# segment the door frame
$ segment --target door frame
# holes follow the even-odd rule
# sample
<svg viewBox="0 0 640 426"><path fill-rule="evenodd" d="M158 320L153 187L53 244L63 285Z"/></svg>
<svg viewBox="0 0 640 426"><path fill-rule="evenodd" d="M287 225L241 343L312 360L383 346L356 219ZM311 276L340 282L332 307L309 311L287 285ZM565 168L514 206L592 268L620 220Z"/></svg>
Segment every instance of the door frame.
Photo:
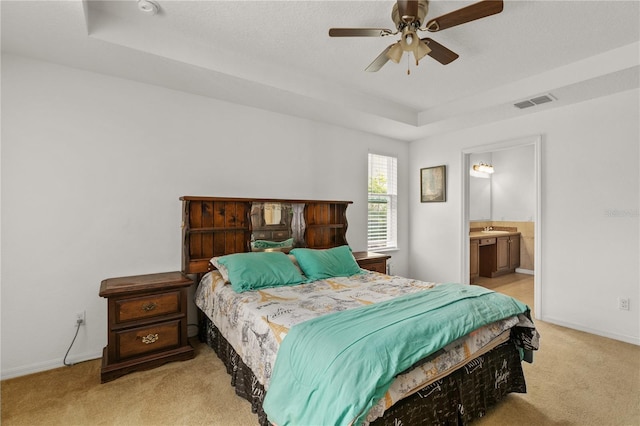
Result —
<svg viewBox="0 0 640 426"><path fill-rule="evenodd" d="M472 146L462 149L461 154L462 209L461 220L462 249L461 254L461 282L469 284L469 263L470 259L469 252L470 248L469 231L469 197L470 175L470 155L498 151L532 145L534 150L535 200L536 198L534 228L534 315L538 318L542 318L542 282L543 272L541 259L542 245L542 175L541 171L542 135L533 135L521 138L483 145Z"/></svg>

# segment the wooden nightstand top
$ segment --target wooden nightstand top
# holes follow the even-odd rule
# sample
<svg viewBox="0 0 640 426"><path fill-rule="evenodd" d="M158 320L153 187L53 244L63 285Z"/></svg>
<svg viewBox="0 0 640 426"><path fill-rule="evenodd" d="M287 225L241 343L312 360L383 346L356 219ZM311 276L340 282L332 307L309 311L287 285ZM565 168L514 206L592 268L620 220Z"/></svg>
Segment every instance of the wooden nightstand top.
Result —
<svg viewBox="0 0 640 426"><path fill-rule="evenodd" d="M108 297L116 295L121 295L130 293L150 291L162 289L185 287L194 284L192 280L180 271L169 272L123 277L105 279L101 283L99 295L102 297Z"/></svg>
<svg viewBox="0 0 640 426"><path fill-rule="evenodd" d="M392 256L381 253L363 251L361 252L354 252L352 253L355 259L357 260L372 259L370 260L377 259L383 259L381 258L388 259Z"/></svg>

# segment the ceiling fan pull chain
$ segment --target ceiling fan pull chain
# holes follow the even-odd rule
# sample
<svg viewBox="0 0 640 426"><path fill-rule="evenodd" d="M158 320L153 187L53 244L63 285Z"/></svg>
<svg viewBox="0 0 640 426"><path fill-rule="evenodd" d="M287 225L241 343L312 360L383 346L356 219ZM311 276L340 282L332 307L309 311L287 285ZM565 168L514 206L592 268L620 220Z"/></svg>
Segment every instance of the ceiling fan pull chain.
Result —
<svg viewBox="0 0 640 426"><path fill-rule="evenodd" d="M410 56L408 52L407 55L407 75L410 75Z"/></svg>

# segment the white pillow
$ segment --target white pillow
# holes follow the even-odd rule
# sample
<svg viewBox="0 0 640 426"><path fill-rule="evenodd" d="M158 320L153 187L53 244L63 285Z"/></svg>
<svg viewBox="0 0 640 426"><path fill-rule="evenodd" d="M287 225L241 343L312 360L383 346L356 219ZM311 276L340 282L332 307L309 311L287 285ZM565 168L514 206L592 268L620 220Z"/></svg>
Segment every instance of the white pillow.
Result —
<svg viewBox="0 0 640 426"><path fill-rule="evenodd" d="M220 273L225 283L230 283L228 272L227 268L223 265L218 262L218 259L222 256L217 256L219 257L213 257L210 261L210 262Z"/></svg>

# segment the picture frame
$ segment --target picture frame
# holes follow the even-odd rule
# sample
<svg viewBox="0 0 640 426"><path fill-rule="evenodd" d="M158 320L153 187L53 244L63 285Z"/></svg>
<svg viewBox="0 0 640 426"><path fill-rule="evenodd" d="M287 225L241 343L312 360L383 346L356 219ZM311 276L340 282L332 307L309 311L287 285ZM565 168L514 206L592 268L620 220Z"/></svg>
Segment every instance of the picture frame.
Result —
<svg viewBox="0 0 640 426"><path fill-rule="evenodd" d="M446 202L446 166L443 165L438 166L423 168L420 171L421 202Z"/></svg>

